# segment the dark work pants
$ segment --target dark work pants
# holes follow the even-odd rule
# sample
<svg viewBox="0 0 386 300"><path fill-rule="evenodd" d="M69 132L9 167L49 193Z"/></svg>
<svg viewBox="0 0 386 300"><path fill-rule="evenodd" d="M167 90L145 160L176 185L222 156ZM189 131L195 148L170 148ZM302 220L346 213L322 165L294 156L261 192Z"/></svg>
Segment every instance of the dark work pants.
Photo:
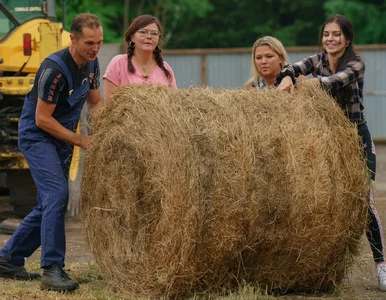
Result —
<svg viewBox="0 0 386 300"><path fill-rule="evenodd" d="M38 205L24 219L9 241L0 251L0 255L10 262L16 265L24 265L24 259L30 256L40 245L42 250L41 257L41 267L46 267L55 264L64 265L65 249L66 244L65 237L65 224L64 220L68 202L68 172L70 164L69 158L72 152L72 148L67 144L63 144L62 148L57 148L54 142L44 140L26 145L21 149L28 162L32 176L37 187L37 199Z"/></svg>
<svg viewBox="0 0 386 300"><path fill-rule="evenodd" d="M371 188L369 198L370 203L369 210L369 218L368 227L366 233L373 255L374 260L376 263L384 261L384 249L383 232L381 222L378 213L374 204L373 192ZM365 156L368 169L371 171L371 179L375 182L376 168L376 154L374 144L370 133L366 124L358 125L358 132L362 140L364 148L364 156Z"/></svg>

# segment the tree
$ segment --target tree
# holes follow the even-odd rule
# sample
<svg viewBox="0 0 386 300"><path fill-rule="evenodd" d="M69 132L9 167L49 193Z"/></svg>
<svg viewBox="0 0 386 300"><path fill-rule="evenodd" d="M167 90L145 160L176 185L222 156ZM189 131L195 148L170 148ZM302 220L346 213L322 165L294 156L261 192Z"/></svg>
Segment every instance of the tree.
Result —
<svg viewBox="0 0 386 300"><path fill-rule="evenodd" d="M271 35L281 40L284 46L294 46L317 45L319 30L326 17L338 13L346 15L354 24L356 43L386 43L386 5L384 0L323 0L319 1L309 0L298 1L288 0L146 0L130 1L126 0L67 0L67 29L76 14L87 11L98 15L103 23L104 31L104 39L106 43L123 41L123 35L128 24L136 17L143 14L150 14L158 17L164 28L163 41L166 48L213 48L250 47L257 38L266 35ZM58 6L59 15L61 15L61 2Z"/></svg>
<svg viewBox="0 0 386 300"><path fill-rule="evenodd" d="M209 15L199 18L194 18L188 15L185 19L185 26L180 28L175 34L169 45L173 48L198 48L249 47L259 37L266 35L271 35L276 37L282 41L285 46L304 45L315 45L317 41L318 28L323 21L324 16L323 11L323 1L317 1L305 0L301 1L283 0L230 0L226 1L220 0L212 0L211 2L215 8ZM310 13L310 12L320 11L320 14ZM188 35L185 28L189 28Z"/></svg>
<svg viewBox="0 0 386 300"><path fill-rule="evenodd" d="M77 14L85 12L93 13L99 17L103 25L104 37L104 42L109 43L120 42L122 38L121 32L117 32L114 28L113 23L117 21L117 12L119 9L119 5L118 5L112 1L100 0L66 0L66 22L65 26L66 30L69 30L72 21ZM62 1L59 1L57 7L57 12L58 20L62 19L63 8L62 5Z"/></svg>
<svg viewBox="0 0 386 300"><path fill-rule="evenodd" d="M150 14L155 16L159 19L165 30L165 34L163 36L163 40L166 45L175 38L175 32L179 31L180 28L184 28L188 30L185 25L186 18L193 19L202 18L215 9L209 0L147 0L142 0L131 4L129 17L130 16L132 21L136 17L143 14Z"/></svg>
<svg viewBox="0 0 386 300"><path fill-rule="evenodd" d="M77 13L88 12L96 14L101 20L104 28L104 41L107 43L123 41L123 34L127 28L124 28L124 16L128 15L129 19L129 23L136 17L143 14L150 14L159 18L165 30L163 40L166 45L172 39L177 28L183 27L186 16L199 18L205 16L207 12L214 9L209 0L145 0L126 2L129 12L125 14L123 10L123 4L121 0L66 0L67 10L66 23L66 28L70 28L70 23ZM62 5L58 3L58 17L61 18L62 14Z"/></svg>
<svg viewBox="0 0 386 300"><path fill-rule="evenodd" d="M353 0L349 1L339 0L327 0L324 6L325 11L327 16L339 13L345 15L353 23L354 29L354 35L355 39L354 42L358 44L363 44L386 43L386 5L385 1L379 0Z"/></svg>

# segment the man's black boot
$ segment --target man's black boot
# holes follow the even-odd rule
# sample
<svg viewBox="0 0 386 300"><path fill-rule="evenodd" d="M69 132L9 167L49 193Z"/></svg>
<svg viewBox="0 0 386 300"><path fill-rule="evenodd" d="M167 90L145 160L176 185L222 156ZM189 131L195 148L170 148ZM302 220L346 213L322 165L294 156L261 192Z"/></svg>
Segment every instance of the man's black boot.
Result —
<svg viewBox="0 0 386 300"><path fill-rule="evenodd" d="M41 290L49 290L61 292L77 290L79 287L78 283L70 279L68 275L63 269L61 265L52 265L43 269L43 273L41 281Z"/></svg>
<svg viewBox="0 0 386 300"><path fill-rule="evenodd" d="M13 264L9 262L4 258L0 256L0 277L5 278L10 278L18 280L28 280L39 279L41 278L40 274L31 272L27 272L24 266L18 266Z"/></svg>

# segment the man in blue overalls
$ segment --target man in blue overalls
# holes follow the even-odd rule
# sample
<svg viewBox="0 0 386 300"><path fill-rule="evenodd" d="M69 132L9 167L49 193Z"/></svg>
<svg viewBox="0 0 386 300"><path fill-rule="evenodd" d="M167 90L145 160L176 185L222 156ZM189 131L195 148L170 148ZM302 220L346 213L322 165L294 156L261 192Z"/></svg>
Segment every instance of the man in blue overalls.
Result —
<svg viewBox="0 0 386 300"><path fill-rule="evenodd" d="M41 289L60 291L68 291L78 289L78 284L69 278L63 269L66 245L64 220L68 202L68 173L74 144L86 150L91 145L92 137L78 135L75 131L83 105L87 101L92 113L99 109L103 104L99 89L99 66L97 56L103 41L103 31L99 17L88 13L78 15L73 21L71 27L71 46L53 54L44 60L36 75L34 85L30 93L26 96L19 124L19 147L26 159L37 188L37 200L38 204L23 221L10 239L0 252L0 277L12 278L20 280L24 280L40 278L40 274L27 272L24 267L25 258L30 256L41 245L41 265L43 272L41 279Z"/></svg>

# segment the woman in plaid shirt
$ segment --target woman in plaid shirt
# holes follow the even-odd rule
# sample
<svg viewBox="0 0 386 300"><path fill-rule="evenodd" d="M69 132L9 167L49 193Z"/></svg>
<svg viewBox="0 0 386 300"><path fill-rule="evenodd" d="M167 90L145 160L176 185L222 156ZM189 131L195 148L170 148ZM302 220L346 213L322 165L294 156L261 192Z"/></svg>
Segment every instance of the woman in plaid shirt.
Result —
<svg viewBox="0 0 386 300"><path fill-rule="evenodd" d="M307 75L312 74L313 78L308 80L309 83L318 85L330 91L351 122L357 125L358 132L362 139L364 147L364 154L367 161L367 165L371 172L371 179L375 181L376 161L375 148L365 120L363 101L363 91L365 63L362 57L356 54L352 44L353 38L353 27L351 22L345 17L341 15L334 15L326 20L322 27L320 34L320 44L323 51L294 64L284 66L277 78L280 83L278 89L285 90L292 89L298 75ZM374 259L379 280L379 286L382 291L386 291L386 264L384 260L384 248L382 227L378 213L374 205L373 193L370 190L370 221L368 226L367 235L373 254Z"/></svg>

